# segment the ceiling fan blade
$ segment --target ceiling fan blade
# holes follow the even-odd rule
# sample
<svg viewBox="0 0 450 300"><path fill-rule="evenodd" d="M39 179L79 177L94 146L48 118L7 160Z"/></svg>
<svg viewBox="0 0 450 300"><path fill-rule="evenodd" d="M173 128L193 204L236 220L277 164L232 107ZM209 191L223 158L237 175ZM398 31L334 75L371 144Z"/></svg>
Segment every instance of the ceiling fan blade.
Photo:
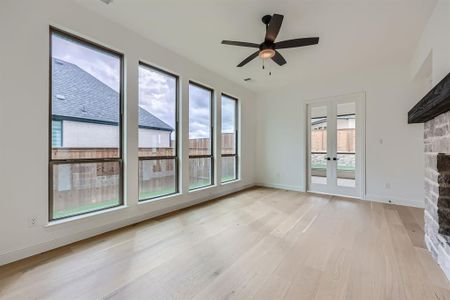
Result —
<svg viewBox="0 0 450 300"><path fill-rule="evenodd" d="M274 14L267 28L265 39L265 42L272 43L274 42L280 30L283 21L284 15Z"/></svg>
<svg viewBox="0 0 450 300"><path fill-rule="evenodd" d="M273 61L277 63L277 64L281 66L287 63L283 56L277 51L275 51L275 55L272 58Z"/></svg>
<svg viewBox="0 0 450 300"><path fill-rule="evenodd" d="M259 48L259 44L246 42L236 41L223 40L222 43L222 44L235 46L248 47L255 48Z"/></svg>
<svg viewBox="0 0 450 300"><path fill-rule="evenodd" d="M319 43L319 37L313 37L309 38L302 38L287 40L275 43L275 48L277 49L281 49L299 47L307 46L311 45L315 45Z"/></svg>
<svg viewBox="0 0 450 300"><path fill-rule="evenodd" d="M237 67L241 67L245 65L258 56L259 52L260 51L256 51L256 52L252 54L241 62L241 63L237 65Z"/></svg>

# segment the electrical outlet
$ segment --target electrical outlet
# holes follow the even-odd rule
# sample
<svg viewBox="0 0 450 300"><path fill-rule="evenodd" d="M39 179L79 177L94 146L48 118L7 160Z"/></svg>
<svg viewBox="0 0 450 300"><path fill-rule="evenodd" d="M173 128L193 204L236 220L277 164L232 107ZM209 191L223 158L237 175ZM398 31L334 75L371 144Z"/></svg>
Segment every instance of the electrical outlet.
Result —
<svg viewBox="0 0 450 300"><path fill-rule="evenodd" d="M391 184L389 182L385 184L385 188L388 189L392 188L391 187Z"/></svg>
<svg viewBox="0 0 450 300"><path fill-rule="evenodd" d="M28 225L31 229L31 227L35 227L37 224L38 220L37 216L32 216L28 218Z"/></svg>

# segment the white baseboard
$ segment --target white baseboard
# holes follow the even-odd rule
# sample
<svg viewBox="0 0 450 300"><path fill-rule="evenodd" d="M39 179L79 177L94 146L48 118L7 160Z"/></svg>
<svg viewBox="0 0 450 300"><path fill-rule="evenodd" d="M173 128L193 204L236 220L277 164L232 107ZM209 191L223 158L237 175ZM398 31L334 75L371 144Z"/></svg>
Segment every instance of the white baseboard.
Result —
<svg viewBox="0 0 450 300"><path fill-rule="evenodd" d="M305 192L305 190L303 187L299 186L285 185L281 184L269 183L257 183L256 186L279 189L288 190L292 191Z"/></svg>
<svg viewBox="0 0 450 300"><path fill-rule="evenodd" d="M378 202L383 203L393 204L420 208L424 208L424 202L416 199L401 198L399 197L385 196L370 194L366 194L362 200ZM271 188L281 189L302 192L306 192L304 188L299 186L293 186L280 184L270 183L258 183L255 185L259 186ZM360 199L362 198L357 198Z"/></svg>
<svg viewBox="0 0 450 300"><path fill-rule="evenodd" d="M370 194L366 194L364 200L368 201L372 201L376 202L400 205L420 208L424 208L425 204L424 201L422 201L415 199L402 198L398 197L385 196Z"/></svg>
<svg viewBox="0 0 450 300"><path fill-rule="evenodd" d="M137 223L165 214L211 200L255 186L254 184L247 185L235 188L209 196L185 202L153 212L112 223L104 226L100 226L87 231L80 232L75 234L52 240L41 243L28 247L7 252L0 254L0 266L22 259L48 251L54 249L79 241L104 233Z"/></svg>

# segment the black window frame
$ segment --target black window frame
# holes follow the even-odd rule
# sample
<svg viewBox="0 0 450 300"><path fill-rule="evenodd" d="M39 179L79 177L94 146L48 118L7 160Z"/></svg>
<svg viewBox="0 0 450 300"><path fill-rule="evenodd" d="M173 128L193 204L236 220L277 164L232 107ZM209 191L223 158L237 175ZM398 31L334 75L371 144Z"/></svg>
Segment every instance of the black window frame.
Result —
<svg viewBox="0 0 450 300"><path fill-rule="evenodd" d="M221 151L221 158L226 157L234 157L235 159L235 177L232 179L224 181L222 181L222 173L221 176L221 184L226 183L234 181L239 180L239 152L238 147L239 135L238 137L239 131L239 99L235 97L229 95L225 93L221 93L221 106L222 104L223 97L226 97L234 101L235 101L235 150L233 154L222 154L222 148ZM221 110L221 121L223 115L222 108ZM222 135L222 131L220 134Z"/></svg>
<svg viewBox="0 0 450 300"><path fill-rule="evenodd" d="M125 84L124 79L124 54L87 39L66 31L50 26L49 29L49 94L48 139L49 159L48 182L49 199L48 204L48 221L52 222L84 215L119 207L124 205L124 177L123 148L124 112L124 88ZM53 48L52 41L53 34L57 34L75 42L88 46L95 49L115 55L120 59L119 109L119 153L118 157L108 158L91 158L69 159L54 159L52 155L52 123L53 119L52 114L52 83L53 79L52 64L53 59L52 52ZM54 218L53 211L53 166L64 164L69 165L87 163L105 163L107 162L117 162L119 165L119 203L116 205L80 213L58 218Z"/></svg>
<svg viewBox="0 0 450 300"><path fill-rule="evenodd" d="M193 155L189 154L189 159L209 158L211 162L211 181L209 185L201 186L193 188L188 188L189 192L214 186L215 182L215 175L214 152L214 125L215 119L214 115L215 107L215 93L214 89L196 82L189 79L188 88L192 85L202 89L208 90L211 96L210 99L210 128L211 132L210 141L210 155ZM188 132L190 128L190 120L188 123ZM189 107L190 105L190 97L189 99Z"/></svg>
<svg viewBox="0 0 450 300"><path fill-rule="evenodd" d="M179 183L179 178L180 174L179 169L179 130L179 111L180 85L179 87L180 81L179 76L177 75L147 63L140 60L138 64L138 68L142 66L151 70L154 70L161 73L169 76L175 78L176 82L176 86L175 113L175 144L174 155L170 156L138 156L138 161L151 160L168 160L173 159L175 162L175 192L148 198L142 199L139 198L139 182L138 185L138 202L144 202L154 200L159 198L166 197L174 195L179 194L180 190ZM138 141L138 149L139 147L139 139ZM139 108L139 102L138 104L138 110Z"/></svg>

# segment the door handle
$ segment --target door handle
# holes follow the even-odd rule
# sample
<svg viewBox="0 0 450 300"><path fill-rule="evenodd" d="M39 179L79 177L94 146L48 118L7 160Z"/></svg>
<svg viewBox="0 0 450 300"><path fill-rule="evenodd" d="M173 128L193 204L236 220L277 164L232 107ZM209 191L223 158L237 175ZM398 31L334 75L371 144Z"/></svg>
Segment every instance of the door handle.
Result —
<svg viewBox="0 0 450 300"><path fill-rule="evenodd" d="M332 159L335 161L339 160L335 157Z"/></svg>
<svg viewBox="0 0 450 300"><path fill-rule="evenodd" d="M329 157L326 158L328 161L332 159Z"/></svg>

